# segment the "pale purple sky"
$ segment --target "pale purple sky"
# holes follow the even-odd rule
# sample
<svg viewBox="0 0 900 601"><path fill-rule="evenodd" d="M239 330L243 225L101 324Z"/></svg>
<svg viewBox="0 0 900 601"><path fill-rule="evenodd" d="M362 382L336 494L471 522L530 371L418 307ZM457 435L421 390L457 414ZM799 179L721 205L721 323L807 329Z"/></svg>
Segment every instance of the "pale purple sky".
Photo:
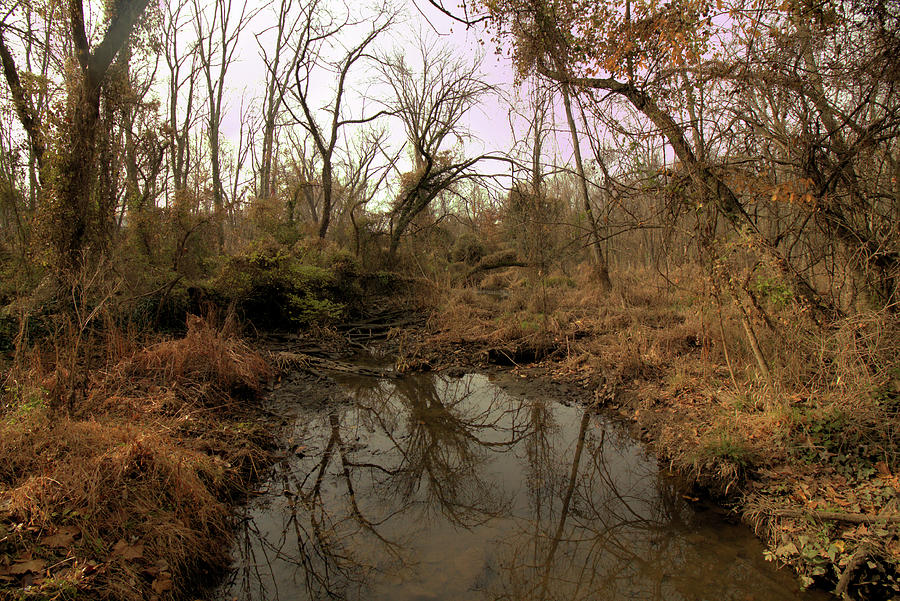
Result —
<svg viewBox="0 0 900 601"><path fill-rule="evenodd" d="M381 38L378 44L379 51L389 51L395 48L415 48L415 40L420 34L435 43L448 45L459 55L472 57L483 56L482 70L488 82L497 86L501 94L508 95L513 93L513 72L509 60L496 55L491 44L479 44L479 36L487 36L483 30L472 28L456 23L433 7L425 0L405 0L405 17ZM265 28L271 17L264 11L256 17L256 23L248 29L238 50L235 64L230 68L228 80L227 113L222 130L223 135L232 142L238 139L241 120L241 103L260 102L264 80L264 68L256 41L250 33ZM467 152L507 151L512 143L507 102L496 99L488 99L467 114L463 124L476 138L467 144ZM371 82L373 75L372 69L360 64L352 74L350 87L360 93L364 92L378 96L379 90L373 88ZM360 96L349 95L346 107L352 112L360 110ZM322 89L330 87L332 77L322 74ZM322 105L327 98L323 93ZM369 109L375 108L370 102Z"/></svg>

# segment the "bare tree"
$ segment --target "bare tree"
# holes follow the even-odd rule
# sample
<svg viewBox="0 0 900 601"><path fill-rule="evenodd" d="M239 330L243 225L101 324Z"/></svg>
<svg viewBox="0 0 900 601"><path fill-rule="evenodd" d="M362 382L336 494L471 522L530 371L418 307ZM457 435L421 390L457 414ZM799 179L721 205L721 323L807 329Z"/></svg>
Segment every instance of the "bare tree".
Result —
<svg viewBox="0 0 900 601"><path fill-rule="evenodd" d="M464 115L493 90L492 86L485 82L480 73L480 63L454 57L448 48L434 45L424 39L419 39L417 59L422 63L419 70L410 65L404 53L399 52L381 60L381 70L384 78L394 93L388 105L391 113L401 120L406 130L407 145L412 161L412 169L401 176L401 187L391 212L391 226L390 255L395 258L401 238L412 220L430 205L439 195L452 189L457 183L479 177L473 166L486 159L507 160L494 154L463 158L454 146L468 135L460 123Z"/></svg>
<svg viewBox="0 0 900 601"><path fill-rule="evenodd" d="M298 16L292 17L292 13L297 12L297 7L293 0L279 0L276 11L276 23L273 27L275 38L274 43L262 40L262 34L255 35L261 56L266 67L265 94L262 112L262 147L257 166L256 195L261 198L270 198L274 192L273 165L276 153L276 125L282 109L286 87L285 83L289 80L293 64L290 56L286 56L290 49L289 44L298 25L303 19L304 10L300 10Z"/></svg>
<svg viewBox="0 0 900 601"><path fill-rule="evenodd" d="M337 18L326 13L321 2L316 1L305 6L303 19L296 30L293 60L293 81L288 93L297 106L287 104L287 108L296 123L310 134L321 162L320 179L322 194L322 206L319 222L319 238L325 238L329 228L334 200L334 164L335 150L345 127L369 123L386 114L384 109L369 115L345 116L345 103L348 90L348 74L367 57L367 50L379 36L393 25L395 17L386 5L381 7L378 12L367 20L371 23L359 43L337 50L337 59L328 55L335 53L340 35L349 38L362 24L352 22L349 15ZM324 107L325 120L317 116L318 108L315 104L315 94L319 92L314 84L315 74L320 71L331 72L336 79L332 95Z"/></svg>
<svg viewBox="0 0 900 601"><path fill-rule="evenodd" d="M193 14L201 71L206 84L207 116L206 132L210 155L213 203L217 221L219 247L224 246L224 214L227 198L227 193L222 172L222 158L220 130L223 118L226 77L229 68L233 62L241 34L261 8L252 9L242 2L239 10L233 8L233 0L216 0L211 10L204 8L199 0L193 0Z"/></svg>
<svg viewBox="0 0 900 601"><path fill-rule="evenodd" d="M199 45L195 43L185 44L180 36L186 24L185 20L191 18L185 16L183 11L187 5L183 2L166 3L166 11L163 16L162 43L166 63L169 72L167 90L167 126L169 159L167 167L172 172L172 187L176 193L187 188L188 178L192 163L190 133L197 118L194 108L195 92L199 77L198 56Z"/></svg>

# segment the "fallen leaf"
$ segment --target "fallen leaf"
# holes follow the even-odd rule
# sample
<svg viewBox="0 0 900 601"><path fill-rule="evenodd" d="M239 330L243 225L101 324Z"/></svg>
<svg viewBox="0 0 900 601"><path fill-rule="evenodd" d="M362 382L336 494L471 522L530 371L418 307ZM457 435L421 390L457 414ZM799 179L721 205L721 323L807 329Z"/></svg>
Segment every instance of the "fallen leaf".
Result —
<svg viewBox="0 0 900 601"><path fill-rule="evenodd" d="M129 545L124 539L120 539L114 546L112 555L121 557L127 561L132 561L143 557L144 545L140 544L136 545Z"/></svg>
<svg viewBox="0 0 900 601"><path fill-rule="evenodd" d="M0 575L22 575L31 572L41 572L47 564L44 560L38 559L34 560L17 562L5 568L0 568Z"/></svg>
<svg viewBox="0 0 900 601"><path fill-rule="evenodd" d="M164 575L154 580L151 586L157 594L161 594L174 588L172 579L168 575Z"/></svg>
<svg viewBox="0 0 900 601"><path fill-rule="evenodd" d="M80 528L73 526L59 528L55 534L47 536L41 542L46 546L55 548L71 546L75 539L80 533Z"/></svg>

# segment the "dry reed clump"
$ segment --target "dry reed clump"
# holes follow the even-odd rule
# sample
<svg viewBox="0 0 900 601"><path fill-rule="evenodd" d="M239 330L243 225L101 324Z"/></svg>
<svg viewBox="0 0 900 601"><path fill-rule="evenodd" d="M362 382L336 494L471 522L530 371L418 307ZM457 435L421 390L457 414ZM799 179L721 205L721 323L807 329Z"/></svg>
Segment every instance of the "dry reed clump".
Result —
<svg viewBox="0 0 900 601"><path fill-rule="evenodd" d="M221 546L208 543L228 537L229 511L221 499L224 463L212 456L185 447L162 432L150 430L146 424L129 424L51 419L45 416L41 427L25 431L8 422L1 427L0 461L16 465L15 478L5 473L3 496L13 532L14 548L25 551L29 560L44 562L33 582L39 585L54 578L70 587L89 589L92 597L104 599L137 599L156 588L183 591L192 581L191 572L201 566L224 566L227 559ZM142 574L146 567L165 564L168 569ZM72 539L48 543L62 532ZM15 566L24 555L12 557ZM56 547L61 541L65 556Z"/></svg>
<svg viewBox="0 0 900 601"><path fill-rule="evenodd" d="M191 385L199 383L210 386L220 394L235 396L252 396L259 392L261 378L269 374L269 369L264 359L241 340L223 330L217 330L206 321L195 316L189 316L187 332L183 338L161 342L139 352L118 366L117 373L120 379L155 383L159 385Z"/></svg>
<svg viewBox="0 0 900 601"><path fill-rule="evenodd" d="M184 339L162 342L126 357L113 367L88 379L91 388L68 414L59 412L38 386L29 386L21 374L22 389L33 391L20 397L0 418L0 596L21 594L24 584L43 598L78 598L119 600L170 599L192 590L205 571L222 569L226 564L231 528L229 501L267 460L265 425L229 397L259 391L259 378L269 372L264 360L238 339L194 318ZM208 407L209 390L214 389L220 406ZM206 394L203 399L191 398L190 394Z"/></svg>

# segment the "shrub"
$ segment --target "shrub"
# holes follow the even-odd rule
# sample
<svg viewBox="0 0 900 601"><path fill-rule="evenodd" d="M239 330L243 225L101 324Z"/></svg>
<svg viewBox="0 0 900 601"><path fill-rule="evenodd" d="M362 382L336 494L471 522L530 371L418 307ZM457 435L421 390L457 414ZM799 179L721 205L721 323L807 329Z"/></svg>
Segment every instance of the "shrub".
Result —
<svg viewBox="0 0 900 601"><path fill-rule="evenodd" d="M455 262L463 262L470 265L474 265L485 255L486 251L485 246L479 237L475 233L467 232L457 238L450 251L450 259Z"/></svg>
<svg viewBox="0 0 900 601"><path fill-rule="evenodd" d="M298 245L290 249L273 242L256 244L243 253L228 258L219 273L209 284L214 294L233 304L249 319L261 327L280 327L305 325L315 321L330 321L339 319L345 314L347 304L358 296L358 265L353 257L346 253L325 251Z"/></svg>

